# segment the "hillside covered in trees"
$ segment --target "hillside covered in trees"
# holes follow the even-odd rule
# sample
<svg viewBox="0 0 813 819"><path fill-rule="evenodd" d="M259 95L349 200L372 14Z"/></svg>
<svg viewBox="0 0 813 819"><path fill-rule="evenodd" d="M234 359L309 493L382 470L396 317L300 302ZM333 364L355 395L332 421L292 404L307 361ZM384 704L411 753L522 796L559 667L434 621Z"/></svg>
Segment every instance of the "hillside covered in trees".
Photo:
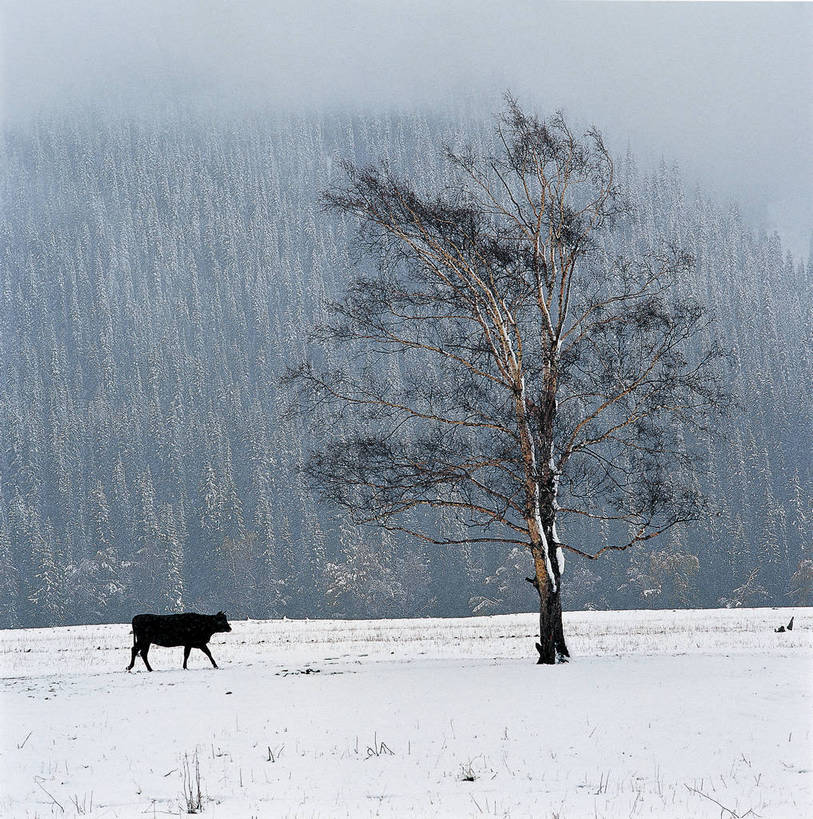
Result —
<svg viewBox="0 0 813 819"><path fill-rule="evenodd" d="M343 157L359 163L384 157L396 168L437 188L443 185L439 148L444 141L482 147L492 136L488 115L378 114L209 116L193 111L126 117L89 111L8 126L2 134L0 247L0 627L125 621L138 610L225 609L231 617L434 616L527 610L533 606L525 553L479 544L448 550L376 530L357 531L314 497L300 469L316 430L292 410L292 397L279 384L286 365L311 355L307 332L320 318L326 300L339 297L354 262L354 225L321 211L318 195L337 178ZM648 546L594 562L567 560L566 608L625 608L808 603L813 572L809 502L811 261L792 260L776 237L760 233L698 190L687 190L675 168L640 169L629 153L617 159L617 172L634 209L608 240L607 252L673 240L696 257L694 272L682 285L716 313L715 332L733 352L725 376L738 400L723 429L706 441L712 469L695 477L711 498L712 512L701 524L683 528ZM608 535L567 520L567 541L593 553ZM403 378L395 360L387 377Z"/></svg>

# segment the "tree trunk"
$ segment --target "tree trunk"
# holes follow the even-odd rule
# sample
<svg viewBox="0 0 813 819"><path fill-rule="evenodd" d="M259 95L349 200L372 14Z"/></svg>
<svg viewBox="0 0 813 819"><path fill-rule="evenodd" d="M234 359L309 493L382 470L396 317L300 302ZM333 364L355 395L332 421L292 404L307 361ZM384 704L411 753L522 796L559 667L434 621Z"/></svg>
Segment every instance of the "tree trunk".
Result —
<svg viewBox="0 0 813 819"><path fill-rule="evenodd" d="M537 433L539 437L538 451L544 454L545 460L538 464L537 471L539 506L539 517L545 546L532 547L536 574L535 583L540 599L540 639L536 646L539 653L538 664L551 664L568 661L569 653L565 642L562 621L561 592L561 576L555 535L555 525L557 485L553 461L554 422L557 410L556 396L558 387L558 345L552 340L548 360L545 365L542 388L538 405L535 409ZM549 558L546 562L543 549L547 552ZM548 572L552 572L553 577L548 577Z"/></svg>
<svg viewBox="0 0 813 819"><path fill-rule="evenodd" d="M555 577L555 589L549 580L543 555L537 550L533 551L536 574L533 583L539 593L540 603L540 635L536 647L539 654L538 664L551 664L567 662L570 656L565 641L562 620L561 591L561 582L554 548L551 562Z"/></svg>

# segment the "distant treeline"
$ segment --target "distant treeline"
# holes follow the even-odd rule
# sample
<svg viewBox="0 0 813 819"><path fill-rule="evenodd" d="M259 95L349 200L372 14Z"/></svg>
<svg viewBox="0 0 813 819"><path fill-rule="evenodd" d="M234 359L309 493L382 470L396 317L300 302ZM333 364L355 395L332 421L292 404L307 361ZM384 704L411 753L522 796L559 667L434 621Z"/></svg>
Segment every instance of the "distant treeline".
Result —
<svg viewBox="0 0 813 819"><path fill-rule="evenodd" d="M533 608L526 555L497 547L441 548L375 530L357 531L317 500L299 470L316 430L294 413L278 382L285 367L309 355L307 335L327 300L339 296L354 264L354 226L321 211L318 194L340 175L340 160L387 159L394 167L436 187L444 183L439 147L444 141L469 141L476 150L491 138L489 116L372 115L208 117L193 113L132 118L87 113L8 127L2 135L0 260L0 627L124 621L137 610L225 609L231 617L407 616L505 612ZM733 351L729 380L740 401L720 437L709 437L712 472L695 478L712 497L714 515L642 549L589 564L569 559L564 590L567 608L611 608L785 604L805 597L798 569L810 546L810 266L784 255L779 239L749 230L734 208L722 209L698 191L688 192L674 169L639 170L629 155L618 160L618 173L635 207L607 245L611 252L676 240L697 257L696 273L682 285L716 311L716 331ZM591 552L607 535L564 520L567 541Z"/></svg>

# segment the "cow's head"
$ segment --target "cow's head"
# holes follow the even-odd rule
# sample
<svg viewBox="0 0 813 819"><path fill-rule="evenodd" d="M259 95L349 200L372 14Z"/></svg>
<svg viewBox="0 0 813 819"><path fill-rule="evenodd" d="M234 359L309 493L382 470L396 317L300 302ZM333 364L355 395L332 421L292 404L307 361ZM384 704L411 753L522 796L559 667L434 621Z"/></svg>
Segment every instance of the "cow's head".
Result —
<svg viewBox="0 0 813 819"><path fill-rule="evenodd" d="M214 617L215 619L216 631L221 632L230 632L231 628L223 611L219 611Z"/></svg>

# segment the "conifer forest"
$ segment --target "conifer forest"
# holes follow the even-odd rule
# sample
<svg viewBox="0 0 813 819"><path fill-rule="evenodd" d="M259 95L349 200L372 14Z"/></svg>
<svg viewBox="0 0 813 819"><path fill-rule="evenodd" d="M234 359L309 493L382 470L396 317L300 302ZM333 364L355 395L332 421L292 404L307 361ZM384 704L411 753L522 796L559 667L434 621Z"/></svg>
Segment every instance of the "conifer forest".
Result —
<svg viewBox="0 0 813 819"><path fill-rule="evenodd" d="M376 528L357 528L312 490L302 466L321 432L282 383L286 367L314 356L329 365L337 351L309 339L328 302L338 299L360 263L353 220L322 208L321 194L339 179L343 159L359 165L381 159L429 190L444 188L443 143L485 150L494 136L491 110L399 113L292 113L278 110L231 116L191 108L123 114L91 107L4 125L0 155L0 628L128 621L136 611L225 610L231 618L404 617L507 613L534 609L526 551L478 541L451 549ZM668 160L651 167L611 144L617 177L633 208L603 240L606 254L670 241L693 255L695 263L678 288L700 300L715 318L709 328L730 352L723 376L734 400L723 422L700 441L710 461L691 478L710 500L707 515L646 544L590 562L569 556L563 595L565 609L662 608L811 604L810 513L811 259L793 258L773 236L748 223L736 208L687 183ZM593 554L611 534L578 519L562 518L568 541ZM382 365L396 384L407 372L396 356ZM465 524L446 519L444 526L466 539Z"/></svg>

